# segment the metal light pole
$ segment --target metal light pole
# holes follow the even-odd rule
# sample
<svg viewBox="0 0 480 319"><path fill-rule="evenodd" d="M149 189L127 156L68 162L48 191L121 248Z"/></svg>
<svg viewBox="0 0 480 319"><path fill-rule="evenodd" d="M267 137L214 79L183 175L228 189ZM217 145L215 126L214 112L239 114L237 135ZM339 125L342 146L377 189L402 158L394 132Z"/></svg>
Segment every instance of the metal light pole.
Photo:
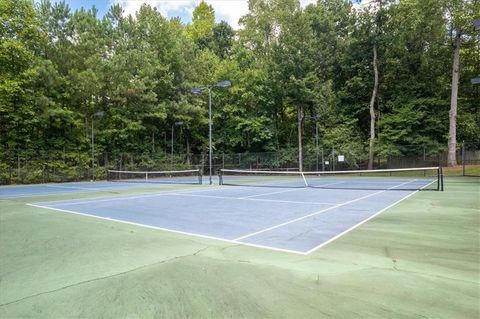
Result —
<svg viewBox="0 0 480 319"><path fill-rule="evenodd" d="M100 117L104 115L104 113L103 111L99 111L99 112L94 113L91 118L91 122L92 126L91 131L92 129L91 140L92 138L91 142L92 150L91 148L92 158L92 180L95 181L95 153L94 134L94 117Z"/></svg>
<svg viewBox="0 0 480 319"><path fill-rule="evenodd" d="M211 186L212 182L212 159L213 155L212 142L212 116L211 97L211 88L208 88L208 103L209 123L209 183Z"/></svg>
<svg viewBox="0 0 480 319"><path fill-rule="evenodd" d="M208 102L209 124L209 184L212 184L212 160L213 156L212 141L212 111L211 92L214 87L223 88L229 87L232 85L230 81L226 80L218 82L215 86L209 87L204 87L194 88L190 91L194 94L200 94L207 90L208 94Z"/></svg>
<svg viewBox="0 0 480 319"><path fill-rule="evenodd" d="M319 127L318 123L319 117L317 113L316 115L307 117L314 120L315 120L315 145L316 163L316 171L319 171ZM322 161L323 163L323 158Z"/></svg>
<svg viewBox="0 0 480 319"><path fill-rule="evenodd" d="M319 162L318 145L319 140L318 137L318 115L316 115L312 118L315 120L315 144L316 162L316 171L320 170L319 169Z"/></svg>

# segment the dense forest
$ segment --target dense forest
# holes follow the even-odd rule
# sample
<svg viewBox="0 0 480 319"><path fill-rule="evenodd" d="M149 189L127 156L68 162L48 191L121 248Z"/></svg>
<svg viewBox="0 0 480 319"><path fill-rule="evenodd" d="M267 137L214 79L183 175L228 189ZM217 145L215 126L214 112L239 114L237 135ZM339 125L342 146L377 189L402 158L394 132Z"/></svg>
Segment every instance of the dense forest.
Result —
<svg viewBox="0 0 480 319"><path fill-rule="evenodd" d="M91 156L92 127L95 131L95 155L110 154L110 158L123 154L168 158L170 154L205 154L208 150L208 94L192 95L192 87L212 87L214 153L279 152L286 149L297 149L301 137L305 156L323 149L335 149L360 159L368 160L370 149L372 156L405 155L426 150L430 153L446 151L449 137L449 116L452 100L452 68L456 52L459 57L458 108L456 128L456 141L466 140L480 147L480 86L471 85L470 79L480 74L479 32L473 28L473 20L479 18L480 0L379 0L360 6L345 0L320 0L303 8L298 0L249 0L249 12L239 20L239 29L235 30L226 22L216 22L214 8L202 1L194 10L191 23L185 24L178 18L167 19L156 9L144 4L135 16L125 16L120 5L113 5L104 17L99 17L95 8L73 11L63 2L16 0L0 0L0 171L16 165L19 159L54 158L60 166L72 161L82 162L88 167ZM220 88L214 85L223 80L231 81L232 87Z"/></svg>

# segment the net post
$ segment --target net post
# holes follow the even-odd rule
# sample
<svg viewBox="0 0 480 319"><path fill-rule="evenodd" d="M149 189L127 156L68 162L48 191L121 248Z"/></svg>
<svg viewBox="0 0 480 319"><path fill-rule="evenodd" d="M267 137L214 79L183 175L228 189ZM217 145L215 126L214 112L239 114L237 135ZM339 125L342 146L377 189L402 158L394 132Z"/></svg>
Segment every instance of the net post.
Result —
<svg viewBox="0 0 480 319"><path fill-rule="evenodd" d="M199 167L198 171L198 175L199 183L201 186L203 183L203 178L201 169Z"/></svg>
<svg viewBox="0 0 480 319"><path fill-rule="evenodd" d="M443 173L443 169L444 168L440 167L440 182L441 180L440 185L440 191L444 191L444 182Z"/></svg>
<svg viewBox="0 0 480 319"><path fill-rule="evenodd" d="M332 166L331 166L333 171L335 171L335 148L332 148Z"/></svg>
<svg viewBox="0 0 480 319"><path fill-rule="evenodd" d="M219 171L219 185L223 185L223 171L221 168Z"/></svg>
<svg viewBox="0 0 480 319"><path fill-rule="evenodd" d="M145 181L148 182L148 172L146 172L145 175Z"/></svg>

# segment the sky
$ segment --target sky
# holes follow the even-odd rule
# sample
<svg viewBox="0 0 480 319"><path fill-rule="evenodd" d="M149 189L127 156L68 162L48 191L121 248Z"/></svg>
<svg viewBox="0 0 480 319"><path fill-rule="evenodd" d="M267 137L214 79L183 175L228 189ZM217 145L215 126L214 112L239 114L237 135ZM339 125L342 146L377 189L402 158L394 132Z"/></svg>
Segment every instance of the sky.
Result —
<svg viewBox="0 0 480 319"><path fill-rule="evenodd" d="M88 9L94 5L98 10L99 17L102 17L108 10L111 5L117 3L121 5L124 10L124 15L133 14L145 3L157 8L163 15L169 18L179 16L183 22L187 23L191 21L191 16L194 9L201 0L65 0L72 10L83 8ZM217 22L223 20L227 21L230 25L236 29L238 28L238 21L240 17L248 12L248 0L204 0L214 8ZM299 0L303 6L316 2L316 0ZM56 0L51 1L56 3Z"/></svg>

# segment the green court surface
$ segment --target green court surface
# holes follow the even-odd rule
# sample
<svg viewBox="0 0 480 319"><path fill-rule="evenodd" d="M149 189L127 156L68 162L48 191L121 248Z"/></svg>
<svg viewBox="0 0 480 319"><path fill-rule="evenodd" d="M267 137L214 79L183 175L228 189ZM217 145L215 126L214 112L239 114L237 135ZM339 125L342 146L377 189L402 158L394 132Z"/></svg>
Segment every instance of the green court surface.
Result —
<svg viewBox="0 0 480 319"><path fill-rule="evenodd" d="M32 202L124 194L128 192L85 194L68 194L30 198L25 197L9 200L0 200L0 318L279 318L480 318L480 211L480 178L446 178L446 192L423 191L417 193L352 231L309 255L298 255L233 244L33 207L24 204Z"/></svg>

